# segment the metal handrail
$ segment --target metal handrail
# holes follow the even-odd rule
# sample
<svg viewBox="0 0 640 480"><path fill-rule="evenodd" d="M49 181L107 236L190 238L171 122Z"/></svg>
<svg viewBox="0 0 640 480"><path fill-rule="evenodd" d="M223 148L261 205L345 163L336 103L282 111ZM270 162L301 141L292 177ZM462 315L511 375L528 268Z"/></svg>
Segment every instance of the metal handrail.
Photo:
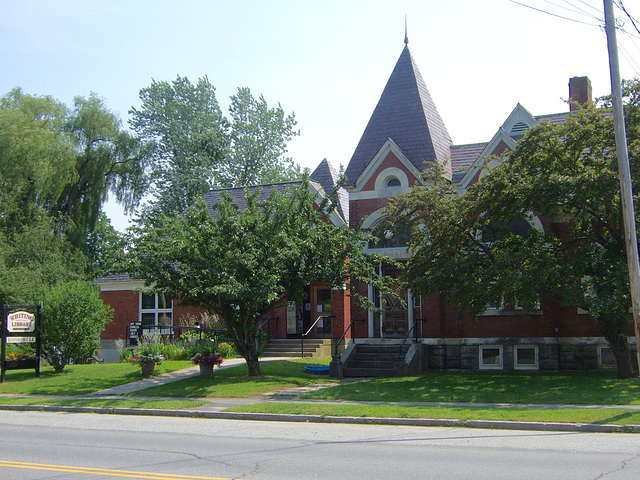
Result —
<svg viewBox="0 0 640 480"><path fill-rule="evenodd" d="M348 332L352 327L354 323L354 322L361 321L365 323L366 319L356 319L351 321L340 338L337 342L335 346L335 356L338 356L338 348L341 343L345 340L346 335ZM355 337L353 337L353 340L355 344Z"/></svg>
<svg viewBox="0 0 640 480"><path fill-rule="evenodd" d="M267 334L268 339L272 338L271 337L271 320L275 320L278 321L279 317L265 317L263 322L262 323L259 328L259 331L263 331L262 330L265 325L268 325ZM277 321L276 323L276 338L278 338L278 326Z"/></svg>
<svg viewBox="0 0 640 480"><path fill-rule="evenodd" d="M335 318L335 315L327 315L325 316L319 316L306 332L301 335L301 357L304 358L304 338L310 334L311 332L321 319L330 318ZM326 331L325 333L323 330L323 338L325 338Z"/></svg>
<svg viewBox="0 0 640 480"><path fill-rule="evenodd" d="M400 356L402 352L402 350L408 339L409 339L412 332L415 328L415 340L417 343L418 336L416 327L417 327L419 321L421 323L427 319L421 318L416 321L415 320L413 324L405 336L401 345L400 346L398 354Z"/></svg>

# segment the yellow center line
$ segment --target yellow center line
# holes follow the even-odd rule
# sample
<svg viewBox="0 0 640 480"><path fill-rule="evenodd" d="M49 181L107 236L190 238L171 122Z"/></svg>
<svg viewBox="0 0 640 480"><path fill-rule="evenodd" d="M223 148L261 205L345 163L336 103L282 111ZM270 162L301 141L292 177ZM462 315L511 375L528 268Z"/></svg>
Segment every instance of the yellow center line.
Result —
<svg viewBox="0 0 640 480"><path fill-rule="evenodd" d="M95 468L34 463L30 463L9 461L0 461L0 467L25 469L74 473L102 476L112 476L116 475L122 478L135 478L157 480L232 480L227 478L169 474L121 470Z"/></svg>

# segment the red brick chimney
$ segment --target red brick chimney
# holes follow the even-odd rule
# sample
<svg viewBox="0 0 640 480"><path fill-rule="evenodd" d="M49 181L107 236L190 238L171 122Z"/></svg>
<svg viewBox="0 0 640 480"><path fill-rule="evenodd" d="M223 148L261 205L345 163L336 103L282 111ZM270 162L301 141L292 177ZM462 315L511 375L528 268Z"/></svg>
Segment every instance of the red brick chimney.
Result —
<svg viewBox="0 0 640 480"><path fill-rule="evenodd" d="M569 86L569 96L572 101L582 105L592 102L592 88L591 83L588 77L584 76L585 77L574 77L570 79ZM570 104L570 110L573 111L579 107L576 105Z"/></svg>

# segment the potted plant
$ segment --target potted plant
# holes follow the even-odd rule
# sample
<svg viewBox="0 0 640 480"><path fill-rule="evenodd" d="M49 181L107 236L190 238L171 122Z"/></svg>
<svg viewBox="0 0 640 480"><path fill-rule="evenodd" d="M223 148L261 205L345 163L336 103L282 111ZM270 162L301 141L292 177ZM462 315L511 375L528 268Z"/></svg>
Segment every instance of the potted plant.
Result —
<svg viewBox="0 0 640 480"><path fill-rule="evenodd" d="M143 375L148 376L152 374L154 370L156 364L162 363L165 359L163 355L155 353L140 353L134 355L132 359L132 364L136 365L140 365Z"/></svg>
<svg viewBox="0 0 640 480"><path fill-rule="evenodd" d="M217 365L219 366L223 361L222 357L214 353L197 353L191 360L192 363L199 365L200 369L200 374L203 376L210 376L213 372L213 368Z"/></svg>

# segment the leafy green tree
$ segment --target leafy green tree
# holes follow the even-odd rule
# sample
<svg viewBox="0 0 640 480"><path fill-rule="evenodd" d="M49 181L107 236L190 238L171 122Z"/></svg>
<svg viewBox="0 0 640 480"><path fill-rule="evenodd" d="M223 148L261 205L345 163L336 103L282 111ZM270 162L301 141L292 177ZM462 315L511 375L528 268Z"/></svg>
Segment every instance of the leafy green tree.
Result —
<svg viewBox="0 0 640 480"><path fill-rule="evenodd" d="M126 243L125 236L114 228L106 214L100 212L97 222L92 231L88 233L85 251L89 265L89 276L92 278L113 273L117 273L117 266L121 260Z"/></svg>
<svg viewBox="0 0 640 480"><path fill-rule="evenodd" d="M76 180L74 143L63 132L67 111L65 106L49 97L35 97L24 94L20 89L14 89L0 99L0 228L4 235L9 235L39 219L41 211L46 211L57 203L58 199L68 184Z"/></svg>
<svg viewBox="0 0 640 480"><path fill-rule="evenodd" d="M149 147L122 130L118 117L108 110L103 101L93 94L87 99L77 96L73 111L51 98L26 95L19 88L0 98L0 183L0 228L9 236L23 226L41 220L41 212L47 212L54 218L59 218L58 231L65 234L77 247L82 247L97 221L102 207L111 191L130 213L138 204L147 187L145 173Z"/></svg>
<svg viewBox="0 0 640 480"><path fill-rule="evenodd" d="M391 202L387 210L389 222L414 227L406 278L411 288L424 294L442 291L448 300L474 315L483 311L488 303L498 302L503 298L516 298L532 310L540 296L548 296L564 305L577 306L588 311L610 346L616 358L619 378L633 377L632 363L627 338L631 318L628 311L631 305L621 211L613 126L606 99L597 107L591 106L568 116L565 125L545 123L531 129L517 145L515 150L502 158L502 163L462 195L458 195L441 179L434 179L431 188L418 189ZM640 184L640 84L636 81L625 84L628 139L636 209ZM515 225L534 216L554 221L541 231L534 228L517 231Z"/></svg>
<svg viewBox="0 0 640 480"><path fill-rule="evenodd" d="M361 250L362 242L367 240L363 233L346 227L337 227L327 222L322 212L328 206L324 204L314 209L314 197L307 177L300 186L292 185L290 190L281 194L275 191L265 200L259 200L259 190L247 191L241 208L229 195L223 195L221 201L213 205L212 215L202 202L187 210L184 215L164 218L155 224L147 220L135 228L128 249L130 254L129 273L138 278L143 278L158 291L167 293L184 304L201 307L223 321L247 362L250 376L259 376L258 339L260 318L289 299L300 299L304 294L304 287L313 281L326 281L335 286L349 285L351 279L363 279L381 286L382 280L375 273L380 259L375 256L365 256Z"/></svg>
<svg viewBox="0 0 640 480"><path fill-rule="evenodd" d="M100 345L100 335L106 326L112 319L112 309L103 303L96 287L89 282L79 281L66 282L44 290L43 297L42 322L41 329L42 355L53 367L56 373L61 373L70 360L93 354Z"/></svg>
<svg viewBox="0 0 640 480"><path fill-rule="evenodd" d="M229 110L231 121L229 136L231 141L229 151L224 161L224 166L221 170L219 186L230 187L266 184L299 179L301 175L300 168L289 158L284 156L287 150L287 143L299 132L295 129L296 121L294 115L286 116L280 104L277 108L269 108L263 96L255 100L248 88L239 88L237 94L231 97L231 104Z"/></svg>
<svg viewBox="0 0 640 480"><path fill-rule="evenodd" d="M255 185L301 178L300 168L285 156L287 144L298 133L295 129L296 122L293 115L286 115L281 107L269 108L264 98L254 99L248 88L239 88L237 94L232 96L229 111L230 121L223 116L212 85L206 76L193 85L186 77L178 77L172 82L156 81L140 91L141 107L131 109L130 125L140 138L155 145L155 155L150 175L152 200L143 209L143 215L153 217L162 213L171 214L182 212L202 195L212 188Z"/></svg>
<svg viewBox="0 0 640 480"><path fill-rule="evenodd" d="M74 107L65 120L64 132L74 144L76 156L75 165L75 181L69 182L51 210L52 215L62 214L73 220L80 243L93 230L110 192L114 194L117 201L122 204L126 212L132 212L138 205L148 186L146 176L147 164L150 160L151 146L140 141L122 129L119 118L105 106L104 102L94 93L87 98L79 97L74 98Z"/></svg>
<svg viewBox="0 0 640 480"><path fill-rule="evenodd" d="M141 107L131 109L130 125L139 137L155 146L155 154L150 170L151 194L155 197L145 209L146 215L162 213L172 214L181 212L218 182L218 172L228 144L226 133L227 126L215 95L215 89L205 76L194 85L185 77L178 76L173 82L157 81L153 80L150 86L140 91Z"/></svg>
<svg viewBox="0 0 640 480"><path fill-rule="evenodd" d="M31 304L41 301L40 293L44 288L58 283L85 278L88 267L87 258L81 250L72 245L56 232L60 221L42 213L38 220L23 226L11 236L0 235L0 303Z"/></svg>

